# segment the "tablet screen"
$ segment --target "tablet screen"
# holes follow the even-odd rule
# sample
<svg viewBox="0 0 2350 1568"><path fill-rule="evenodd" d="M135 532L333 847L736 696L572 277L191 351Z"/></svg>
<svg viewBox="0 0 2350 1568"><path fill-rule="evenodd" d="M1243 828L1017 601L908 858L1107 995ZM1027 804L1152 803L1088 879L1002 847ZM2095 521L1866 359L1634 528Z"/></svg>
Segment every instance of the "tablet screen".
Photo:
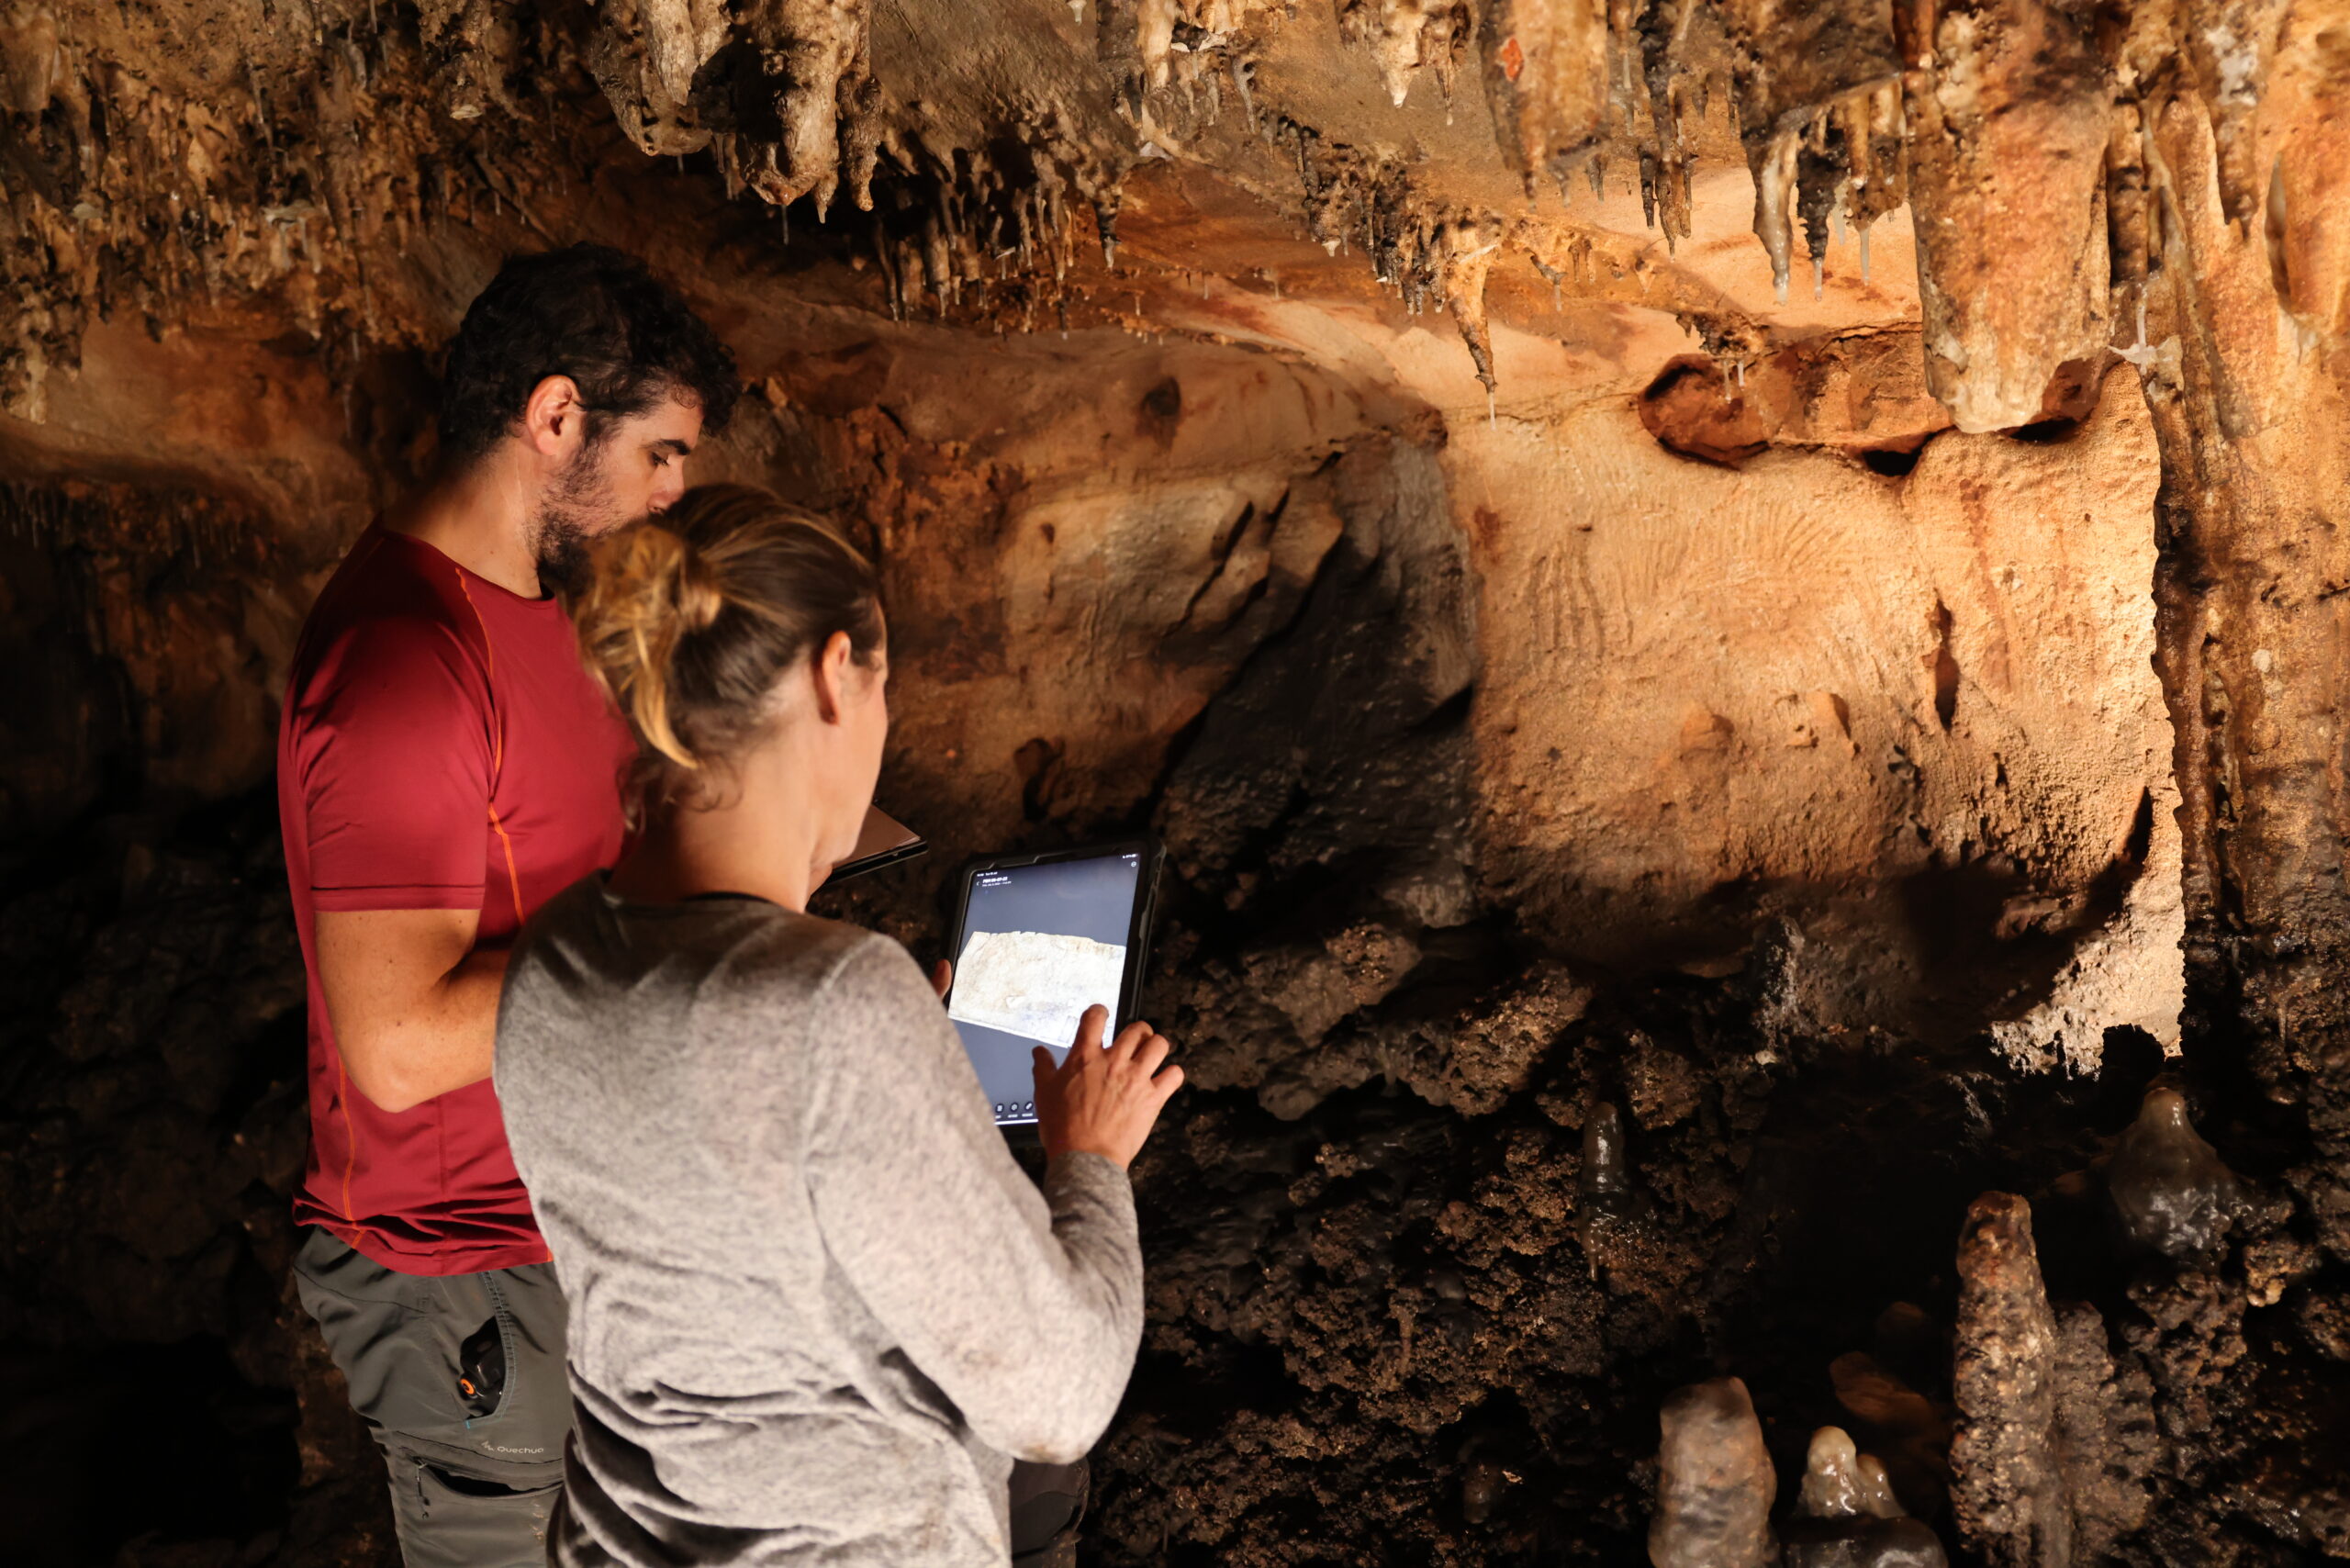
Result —
<svg viewBox="0 0 2350 1568"><path fill-rule="evenodd" d="M1083 1012L1097 1003L1109 1009L1116 1028L1143 867L1140 851L1125 850L1099 856L979 868L971 872L948 1009L1002 1125L1035 1122L1032 1051L1039 1043L1051 1048L1058 1061L1072 1043Z"/></svg>

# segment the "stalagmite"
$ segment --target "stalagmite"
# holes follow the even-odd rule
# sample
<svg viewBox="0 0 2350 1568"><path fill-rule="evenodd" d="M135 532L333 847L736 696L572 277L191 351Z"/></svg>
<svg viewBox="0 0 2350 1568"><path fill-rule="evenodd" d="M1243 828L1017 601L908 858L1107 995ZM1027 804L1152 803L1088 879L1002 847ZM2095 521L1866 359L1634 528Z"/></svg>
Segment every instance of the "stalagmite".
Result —
<svg viewBox="0 0 2350 1568"><path fill-rule="evenodd" d="M1860 1512L1874 1518L1893 1518L1906 1517L1884 1462L1873 1455L1862 1454L1857 1462L1858 1500Z"/></svg>
<svg viewBox="0 0 2350 1568"><path fill-rule="evenodd" d="M1947 1568L1947 1559L1939 1540L1927 1525L1905 1516L1874 1459L1857 1453L1852 1438L1839 1427L1818 1428L1811 1439L1796 1514L1785 1529L1785 1568Z"/></svg>
<svg viewBox="0 0 2350 1568"><path fill-rule="evenodd" d="M1744 1383L1732 1376L1684 1387L1669 1395L1662 1407L1657 1506L1649 1534L1649 1557L1655 1568L1762 1568L1778 1557L1768 1518L1776 1492L1775 1473Z"/></svg>
<svg viewBox="0 0 2350 1568"><path fill-rule="evenodd" d="M1961 1286L1953 1384L1961 1419L1952 1453L1956 1521L1967 1546L1991 1568L2071 1568L2076 1522L2059 1457L2058 1331L2040 1274L2028 1204L2018 1196L1995 1193L1979 1197L1969 1209L1957 1253Z"/></svg>
<svg viewBox="0 0 2350 1568"><path fill-rule="evenodd" d="M2154 1088L2145 1094L2138 1119L2121 1136L2107 1170L2108 1189L2129 1244L2183 1261L2210 1257L2219 1250L2242 1203L2238 1182L2213 1148L2194 1130L2184 1097L2168 1088Z"/></svg>
<svg viewBox="0 0 2350 1568"><path fill-rule="evenodd" d="M1798 1510L1806 1517L1817 1518L1841 1518L1861 1513L1862 1482L1859 1468L1859 1455L1851 1436L1839 1427L1824 1427L1815 1431L1808 1446L1806 1473L1799 1491Z"/></svg>

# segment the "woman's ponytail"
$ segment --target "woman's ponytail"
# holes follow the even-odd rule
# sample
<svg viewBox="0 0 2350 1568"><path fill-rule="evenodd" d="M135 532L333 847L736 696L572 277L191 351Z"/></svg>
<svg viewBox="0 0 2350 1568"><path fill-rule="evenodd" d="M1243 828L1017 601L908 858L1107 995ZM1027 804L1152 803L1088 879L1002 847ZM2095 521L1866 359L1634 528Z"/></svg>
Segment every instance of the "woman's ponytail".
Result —
<svg viewBox="0 0 2350 1568"><path fill-rule="evenodd" d="M818 652L836 632L847 633L859 662L869 662L883 636L878 586L872 565L824 521L748 487L713 486L690 489L668 513L624 528L603 541L574 614L583 658L637 736L641 755L626 783L630 816L637 822L649 800L666 800L765 732L774 686L795 663Z"/></svg>

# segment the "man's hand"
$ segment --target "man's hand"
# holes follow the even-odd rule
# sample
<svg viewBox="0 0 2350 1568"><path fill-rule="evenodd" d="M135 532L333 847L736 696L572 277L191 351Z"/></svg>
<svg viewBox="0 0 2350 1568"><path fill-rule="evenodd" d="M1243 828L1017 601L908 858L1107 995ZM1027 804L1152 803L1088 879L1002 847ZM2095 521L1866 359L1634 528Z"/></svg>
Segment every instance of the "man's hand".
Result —
<svg viewBox="0 0 2350 1568"><path fill-rule="evenodd" d="M496 1015L508 952L475 949L478 911L397 910L317 913L314 932L319 981L337 1046L352 1086L384 1111L397 1113L488 1077L492 1069Z"/></svg>
<svg viewBox="0 0 2350 1568"><path fill-rule="evenodd" d="M1035 1100L1040 1131L1048 1159L1073 1152L1095 1153L1125 1170L1141 1148L1164 1105L1183 1081L1182 1068L1167 1063L1170 1044L1140 1021L1128 1025L1106 1049L1102 1045L1108 1012L1097 1004L1084 1013L1074 1045L1057 1067L1048 1049L1039 1046L1034 1054Z"/></svg>
<svg viewBox="0 0 2350 1568"><path fill-rule="evenodd" d="M952 986L953 967L950 962L943 960L934 966L930 979L935 992L943 1002Z"/></svg>

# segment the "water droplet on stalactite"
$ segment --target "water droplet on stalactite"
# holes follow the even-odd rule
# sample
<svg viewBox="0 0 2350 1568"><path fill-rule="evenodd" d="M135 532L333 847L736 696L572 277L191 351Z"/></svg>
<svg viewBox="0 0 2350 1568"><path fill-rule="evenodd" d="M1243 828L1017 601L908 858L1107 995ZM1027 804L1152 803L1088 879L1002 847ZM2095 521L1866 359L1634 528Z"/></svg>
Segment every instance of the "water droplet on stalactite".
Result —
<svg viewBox="0 0 2350 1568"><path fill-rule="evenodd" d="M1814 276L1813 299L1817 301L1824 298L1824 258L1814 256L1811 261Z"/></svg>
<svg viewBox="0 0 2350 1568"><path fill-rule="evenodd" d="M1863 223L1858 225L1858 245L1861 279L1864 285L1869 282L1871 267L1870 239L1870 225Z"/></svg>
<svg viewBox="0 0 2350 1568"><path fill-rule="evenodd" d="M1495 389L1489 385L1486 389L1487 394L1489 431L1497 431L1497 409Z"/></svg>
<svg viewBox="0 0 2350 1568"><path fill-rule="evenodd" d="M1554 314L1562 312L1562 297L1561 286L1558 280L1553 279L1551 283Z"/></svg>

